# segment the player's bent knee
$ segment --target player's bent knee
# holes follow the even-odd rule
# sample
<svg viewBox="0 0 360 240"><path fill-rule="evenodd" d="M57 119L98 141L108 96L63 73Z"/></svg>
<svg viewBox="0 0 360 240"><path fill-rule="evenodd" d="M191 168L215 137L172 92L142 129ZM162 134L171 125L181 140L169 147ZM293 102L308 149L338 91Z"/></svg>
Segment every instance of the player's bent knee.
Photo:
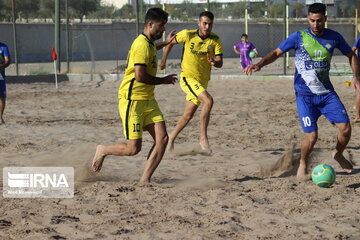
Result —
<svg viewBox="0 0 360 240"><path fill-rule="evenodd" d="M351 125L349 124L345 124L343 127L339 128L340 132L343 136L347 137L351 136Z"/></svg>
<svg viewBox="0 0 360 240"><path fill-rule="evenodd" d="M163 136L160 138L160 144L163 145L167 145L167 144L169 140L169 138L167 134Z"/></svg>
<svg viewBox="0 0 360 240"><path fill-rule="evenodd" d="M128 147L128 153L127 151L128 155L127 153L128 156L133 156L137 154L141 151L141 145L132 145Z"/></svg>
<svg viewBox="0 0 360 240"><path fill-rule="evenodd" d="M213 97L211 95L207 94L207 95L204 99L203 104L205 105L212 106L214 101L213 102Z"/></svg>
<svg viewBox="0 0 360 240"><path fill-rule="evenodd" d="M129 151L129 156L133 156L138 154L141 150L141 146L140 148L134 148Z"/></svg>

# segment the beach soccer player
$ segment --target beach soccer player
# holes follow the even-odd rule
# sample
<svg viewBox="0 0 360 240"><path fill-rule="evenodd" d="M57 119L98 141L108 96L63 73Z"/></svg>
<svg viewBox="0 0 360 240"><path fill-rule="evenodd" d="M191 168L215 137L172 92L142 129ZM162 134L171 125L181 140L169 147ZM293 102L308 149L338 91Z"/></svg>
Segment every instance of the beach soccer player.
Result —
<svg viewBox="0 0 360 240"><path fill-rule="evenodd" d="M165 69L167 58L174 44L183 43L182 70L180 77L180 83L181 89L186 93L186 100L184 112L178 121L176 126L169 136L168 150L172 151L174 147L174 142L179 133L182 131L192 118L201 103L202 109L200 116L200 125L201 129L200 144L202 150L209 154L211 153L207 132L208 125L210 120L210 115L213 104L213 99L207 90L212 66L221 68L223 64L223 50L222 43L218 35L212 33L212 29L214 20L214 16L210 11L205 11L200 14L198 21L198 29L188 30L183 30L176 34L176 38L165 48L160 65L160 69Z"/></svg>
<svg viewBox="0 0 360 240"><path fill-rule="evenodd" d="M360 122L360 94L357 92L355 100L355 109L356 111L355 122ZM353 46L352 49L354 52L357 51L358 60L360 63L360 36L359 36Z"/></svg>
<svg viewBox="0 0 360 240"><path fill-rule="evenodd" d="M4 124L5 122L3 116L5 108L6 102L6 83L5 68L7 68L10 64L10 56L8 48L6 44L0 42L0 124Z"/></svg>
<svg viewBox="0 0 360 240"><path fill-rule="evenodd" d="M295 32L279 45L279 47L269 53L256 64L247 67L244 72L249 75L253 72L260 71L261 68L273 62L283 54L291 49L295 49L295 68L296 66L294 86L299 119L304 133L304 138L301 144L301 154L300 163L297 173L298 179L306 179L307 169L309 156L313 149L318 137L317 119L323 114L330 122L338 127L337 141L333 157L347 173L351 173L353 168L352 164L343 156L343 152L349 141L351 136L351 126L347 112L334 89L329 77L330 63L334 49L338 48L349 60L353 74L353 84L357 92L360 92L359 71L359 67L358 60L351 48L339 33L325 28L325 23L327 19L326 12L326 5L319 3L314 3L308 7L308 20L310 27L306 29Z"/></svg>
<svg viewBox="0 0 360 240"><path fill-rule="evenodd" d="M240 56L240 63L243 69L252 64L252 57L250 56L250 52L254 51L257 56L258 54L258 52L255 47L254 44L248 41L248 35L244 33L244 34L241 35L241 42L238 43L233 46L234 52Z"/></svg>
<svg viewBox="0 0 360 240"><path fill-rule="evenodd" d="M154 91L155 85L164 84L173 84L177 81L176 74L168 75L162 78L156 77L157 69L157 51L171 42L175 36L174 30L169 34L164 42L154 44L154 42L162 37L168 18L168 14L160 8L150 8L145 15L145 25L143 33L138 36L134 41L130 49L127 59L127 64L124 78L119 89L119 111L123 126L124 132L127 142L121 142L110 146L98 145L96 151L92 164L93 171L99 171L102 167L105 157L109 155L124 156L130 156L135 155L140 152L142 144L142 137L143 131L148 131L154 140L154 143L148 155L146 166L140 181L142 183L149 183L152 175L162 159L168 142L168 136L163 115L154 96Z"/></svg>

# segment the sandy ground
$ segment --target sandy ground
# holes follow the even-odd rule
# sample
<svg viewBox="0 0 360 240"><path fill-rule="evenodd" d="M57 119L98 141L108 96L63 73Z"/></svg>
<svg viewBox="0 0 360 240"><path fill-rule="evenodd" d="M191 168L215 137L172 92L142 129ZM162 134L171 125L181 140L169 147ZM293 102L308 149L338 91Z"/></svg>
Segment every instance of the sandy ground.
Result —
<svg viewBox="0 0 360 240"><path fill-rule="evenodd" d="M117 91L120 81L90 82L62 82L58 91L51 83L8 84L8 102L5 118L7 124L0 126L0 167L17 166L71 166L75 168L76 189L74 199L13 199L0 197L0 239L179 239L256 239L260 240L297 239L346 239L355 240L360 239L360 180L359 167L355 166L355 174L345 175L337 163L331 159L331 151L335 145L337 129L321 117L319 121L319 139L313 154L311 167L322 162L333 165L337 172L336 183L330 188L320 188L310 181L300 182L293 175L299 155L299 144L302 134L296 111L292 81L287 79L259 80L220 80L210 82L209 89L215 100L209 130L210 143L213 149L213 156L204 156L199 149L199 114L197 114L176 141L175 152L166 155L154 175L152 186L140 187L136 185L142 173L152 140L146 132L142 151L136 157L107 157L101 173L93 174L87 170L98 143L107 144L125 140L117 111ZM172 86L158 86L156 96L166 118L168 131L172 130L184 107L184 97L178 85ZM360 125L353 124L353 136L345 155L359 166L360 160ZM354 115L353 104L354 92L340 79L333 82L352 119ZM290 165L269 171L274 164L281 159Z"/></svg>

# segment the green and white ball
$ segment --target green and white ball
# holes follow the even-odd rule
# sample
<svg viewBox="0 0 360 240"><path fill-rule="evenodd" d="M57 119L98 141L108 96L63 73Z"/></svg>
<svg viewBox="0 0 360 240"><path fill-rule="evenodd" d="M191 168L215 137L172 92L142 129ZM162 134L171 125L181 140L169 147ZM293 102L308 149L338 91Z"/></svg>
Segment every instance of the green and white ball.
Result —
<svg viewBox="0 0 360 240"><path fill-rule="evenodd" d="M255 58L256 56L256 52L255 51L251 51L249 54L250 59L251 58Z"/></svg>
<svg viewBox="0 0 360 240"><path fill-rule="evenodd" d="M315 167L312 172L312 179L315 184L320 187L329 187L335 182L336 174L332 166L331 166L327 164L320 164Z"/></svg>

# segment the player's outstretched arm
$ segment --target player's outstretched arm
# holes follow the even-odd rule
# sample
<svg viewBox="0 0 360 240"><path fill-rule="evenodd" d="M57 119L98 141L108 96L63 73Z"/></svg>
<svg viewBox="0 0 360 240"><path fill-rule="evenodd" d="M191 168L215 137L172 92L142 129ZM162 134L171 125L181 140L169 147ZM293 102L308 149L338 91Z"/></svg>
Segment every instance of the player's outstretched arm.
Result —
<svg viewBox="0 0 360 240"><path fill-rule="evenodd" d="M168 56L171 51L173 46L176 44L177 44L176 38L174 38L165 48L163 52L162 58L160 64L159 63L159 68L162 70L166 68L166 63Z"/></svg>
<svg viewBox="0 0 360 240"><path fill-rule="evenodd" d="M177 80L177 75L175 74L171 74L164 77L163 78L157 77L152 76L147 73L146 72L146 66L142 65L135 65L135 80L139 82L152 85L167 84L175 84L175 83Z"/></svg>
<svg viewBox="0 0 360 240"><path fill-rule="evenodd" d="M171 43L174 38L175 40L176 35L176 31L174 30L170 32L166 38L165 41L157 43L156 42L156 46L157 50L159 50Z"/></svg>
<svg viewBox="0 0 360 240"><path fill-rule="evenodd" d="M355 89L359 94L360 92L360 81L359 76L360 72L360 68L359 64L358 59L354 52L352 52L347 55L348 59L349 57L349 61L353 74L353 85Z"/></svg>
<svg viewBox="0 0 360 240"><path fill-rule="evenodd" d="M266 66L266 65L270 64L279 58L283 53L279 48L277 48L266 55L256 64L250 65L246 67L243 71L246 75L251 75L253 71L254 72L260 71L262 67Z"/></svg>

